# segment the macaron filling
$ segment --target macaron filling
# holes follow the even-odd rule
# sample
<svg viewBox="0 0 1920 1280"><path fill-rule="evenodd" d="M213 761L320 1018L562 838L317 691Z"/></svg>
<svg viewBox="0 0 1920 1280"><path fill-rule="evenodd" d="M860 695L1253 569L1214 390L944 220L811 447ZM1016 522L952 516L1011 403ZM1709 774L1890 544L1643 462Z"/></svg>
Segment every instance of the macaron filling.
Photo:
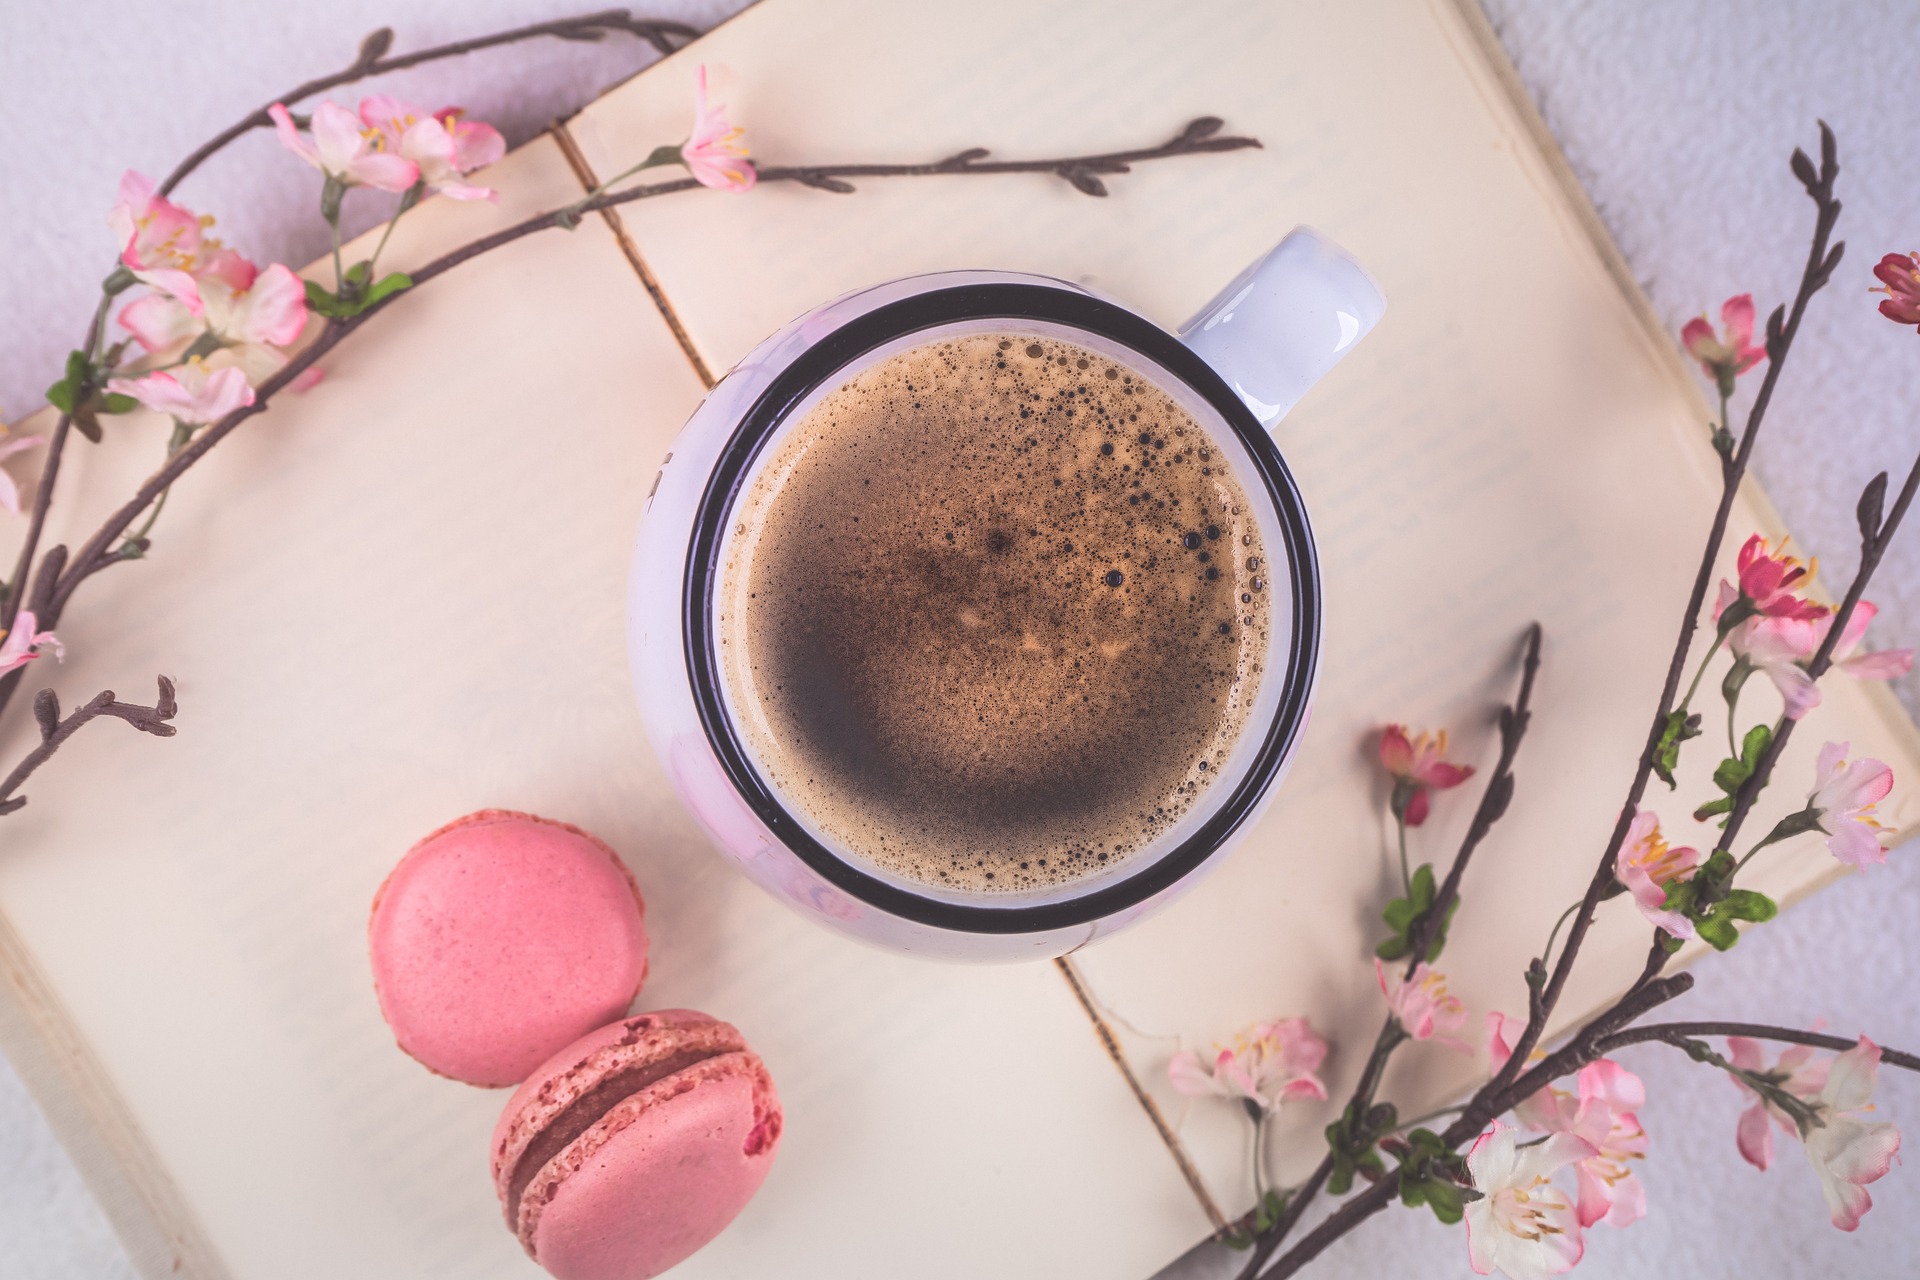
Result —
<svg viewBox="0 0 1920 1280"><path fill-rule="evenodd" d="M518 1222L522 1195L543 1167L630 1097L664 1079L717 1056L737 1050L731 1045L718 1044L677 1050L661 1058L615 1072L583 1093L556 1115L531 1140L515 1164L508 1184L507 1215L509 1222Z"/></svg>

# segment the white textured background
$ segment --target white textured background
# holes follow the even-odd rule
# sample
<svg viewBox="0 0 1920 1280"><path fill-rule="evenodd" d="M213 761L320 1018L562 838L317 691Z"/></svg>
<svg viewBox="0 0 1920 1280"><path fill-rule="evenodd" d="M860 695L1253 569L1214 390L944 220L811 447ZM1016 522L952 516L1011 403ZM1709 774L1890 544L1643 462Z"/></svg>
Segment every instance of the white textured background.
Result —
<svg viewBox="0 0 1920 1280"><path fill-rule="evenodd" d="M1920 444L1920 336L1878 318L1865 291L1880 253L1920 248L1920 97L1912 85L1920 6L1895 0L1695 0L1484 0L1490 14L1563 147L1660 311L1675 325L1733 292L1751 290L1765 312L1793 286L1804 250L1810 207L1785 168L1792 145L1815 146L1815 116L1827 118L1840 136L1847 261L1810 313L1776 400L1758 470L1799 539L1842 581L1854 564L1853 506L1860 485L1878 468L1901 473ZM100 221L126 166L157 174L214 131L297 81L344 64L365 30L395 25L401 50L576 11L539 0L341 0L301 6L222 0L0 3L0 316L0 419L31 411L79 333L114 249ZM1829 1228L1814 1177L1788 1142L1772 1174L1755 1173L1734 1152L1735 1089L1666 1049L1628 1051L1649 1087L1651 1217L1628 1231L1594 1230L1581 1275L1893 1276L1914 1274L1920 1249L1920 1170L1899 1168L1872 1189L1878 1206L1853 1237ZM1700 984L1674 1014L1812 1023L1911 1049L1920 1047L1920 1001L1904 942L1920 915L1920 846L1890 867L1832 889L1695 971ZM4 1060L0 1060L0 1276L129 1278L132 1273L93 1202ZM651 58L624 39L598 47L544 42L394 78L409 99L463 104L519 141ZM257 133L191 180L183 198L221 216L221 234L256 259L304 262L324 251L307 172ZM1461 1240L1422 1215L1394 1211L1329 1253L1315 1275L1468 1275ZM1920 521L1880 570L1881 643L1920 643ZM1920 1081L1887 1072L1884 1109L1920 1134ZM738 7L737 0L659 0L644 12L705 25ZM1920 677L1900 691L1920 711Z"/></svg>

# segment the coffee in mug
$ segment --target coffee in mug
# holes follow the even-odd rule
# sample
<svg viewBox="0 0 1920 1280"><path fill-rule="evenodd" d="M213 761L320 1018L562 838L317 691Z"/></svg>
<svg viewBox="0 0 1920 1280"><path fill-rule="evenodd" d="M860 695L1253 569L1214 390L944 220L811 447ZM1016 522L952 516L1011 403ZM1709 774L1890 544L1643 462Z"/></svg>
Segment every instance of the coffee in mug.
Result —
<svg viewBox="0 0 1920 1280"><path fill-rule="evenodd" d="M1218 441L1165 391L1118 359L1053 335L1013 328L948 336L898 351L860 369L818 398L771 450L740 498L719 584L716 637L730 700L767 779L799 814L845 852L892 876L941 890L996 896L1054 889L1113 870L1154 843L1209 793L1255 705L1272 626L1259 522Z"/></svg>

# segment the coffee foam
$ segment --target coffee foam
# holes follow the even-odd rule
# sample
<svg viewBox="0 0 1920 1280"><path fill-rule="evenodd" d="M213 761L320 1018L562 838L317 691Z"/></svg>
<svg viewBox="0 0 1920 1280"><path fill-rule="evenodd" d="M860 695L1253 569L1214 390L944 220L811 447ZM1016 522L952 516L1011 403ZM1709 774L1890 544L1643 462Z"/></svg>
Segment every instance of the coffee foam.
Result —
<svg viewBox="0 0 1920 1280"><path fill-rule="evenodd" d="M879 360L824 396L778 443L739 502L722 582L721 660L752 751L781 796L835 843L896 876L942 888L994 894L1045 889L1100 873L1144 849L1191 808L1220 771L1255 701L1271 623L1264 548L1253 510L1208 433L1163 391L1100 354L1053 338L1008 332L937 340Z"/></svg>

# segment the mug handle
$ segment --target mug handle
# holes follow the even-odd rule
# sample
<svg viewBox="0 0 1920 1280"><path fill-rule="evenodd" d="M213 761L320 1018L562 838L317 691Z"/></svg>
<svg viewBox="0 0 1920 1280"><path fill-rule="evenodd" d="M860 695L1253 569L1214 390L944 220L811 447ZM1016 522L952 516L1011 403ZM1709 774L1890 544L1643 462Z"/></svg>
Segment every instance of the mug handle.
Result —
<svg viewBox="0 0 1920 1280"><path fill-rule="evenodd" d="M1272 430L1301 397L1371 331L1384 313L1385 299L1378 286L1359 264L1332 241L1304 225L1287 234L1272 250L1242 271L1227 287L1178 330L1179 339L1217 371L1263 425Z"/></svg>

